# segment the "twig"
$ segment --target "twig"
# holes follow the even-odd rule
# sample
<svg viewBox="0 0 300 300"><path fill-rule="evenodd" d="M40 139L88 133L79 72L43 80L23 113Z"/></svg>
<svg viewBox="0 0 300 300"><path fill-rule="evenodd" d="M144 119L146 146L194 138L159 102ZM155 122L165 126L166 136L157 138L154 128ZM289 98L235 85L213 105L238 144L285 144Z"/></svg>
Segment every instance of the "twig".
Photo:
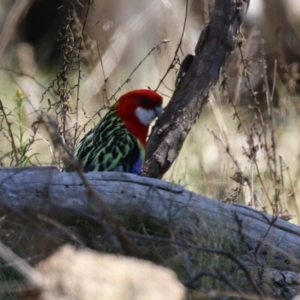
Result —
<svg viewBox="0 0 300 300"><path fill-rule="evenodd" d="M48 88L44 85L33 76L20 71L18 71L5 67L0 67L0 71L1 70L15 74L19 76L22 76L30 78L32 80L39 86L44 90L45 90ZM49 90L49 94L54 98L56 97L54 93L50 91Z"/></svg>
<svg viewBox="0 0 300 300"><path fill-rule="evenodd" d="M228 277L224 275L222 271L218 268L215 267L213 268L216 273L219 277L219 280L223 282L227 285L233 290L240 294L241 297L245 296L244 295L244 294L236 285L229 281Z"/></svg>
<svg viewBox="0 0 300 300"><path fill-rule="evenodd" d="M104 200L102 196L91 186L83 172L78 163L74 158L64 143L61 136L59 135L58 128L55 122L49 117L47 121L40 119L40 123L44 124L50 135L55 148L62 149L67 155L72 169L76 171L82 182L86 190L90 207L97 217L97 221L101 224L106 231L107 235L112 243L119 252L125 254L138 256L138 251L128 237L128 236L123 233L121 226L119 222L116 218L111 212Z"/></svg>
<svg viewBox="0 0 300 300"><path fill-rule="evenodd" d="M281 155L280 154L279 158L282 166L283 163L287 172L290 184L291 192L290 194L294 202L295 208L297 213L298 223L299 225L300 223L300 215L297 201L296 200L296 196L295 198L296 192L294 186L294 184L290 173L289 168L286 164L285 161Z"/></svg>
<svg viewBox="0 0 300 300"><path fill-rule="evenodd" d="M178 245L183 247L196 249L204 252L217 254L222 255L229 258L242 269L248 281L253 289L258 295L263 296L263 294L259 288L255 283L251 275L251 274L247 268L235 255L230 252L224 251L224 250L205 247L202 247L194 245L184 242L180 241L176 241L166 238L161 237L147 236L140 234L128 231L124 231L126 234L132 237L160 242L161 242Z"/></svg>
<svg viewBox="0 0 300 300"><path fill-rule="evenodd" d="M64 232L73 240L81 246L84 247L85 245L83 241L78 238L74 232L73 232L65 226L55 220L48 217L42 214L37 214L37 218L56 227Z"/></svg>
<svg viewBox="0 0 300 300"><path fill-rule="evenodd" d="M17 255L1 242L0 243L0 256L5 260L11 263L14 263L14 267L29 280L31 284L38 288L42 288L44 285L44 280L41 274L36 271L26 262L17 256Z"/></svg>
<svg viewBox="0 0 300 300"><path fill-rule="evenodd" d="M12 150L14 154L15 158L15 164L17 165L19 159L18 157L18 153L17 148L15 142L13 132L12 134L11 122L9 122L7 115L3 106L2 100L0 98L0 113L1 111L3 115L6 123L7 125L8 133L10 137L11 147L12 145Z"/></svg>
<svg viewBox="0 0 300 300"><path fill-rule="evenodd" d="M164 80L170 71L170 70L174 68L177 63L179 63L179 60L178 53L181 47L184 34L187 20L188 8L188 0L186 0L186 6L185 15L182 32L179 42L175 51L173 59L171 63L166 71L164 75L160 80L158 85L155 90L156 91L157 91Z"/></svg>
<svg viewBox="0 0 300 300"><path fill-rule="evenodd" d="M107 88L107 81L108 79L106 77L103 63L102 56L100 52L99 44L97 41L97 48L99 59L101 66L101 68L104 80L104 84L103 93L104 91L105 104L108 103Z"/></svg>
<svg viewBox="0 0 300 300"><path fill-rule="evenodd" d="M122 87L126 84L131 80L131 77L136 71L144 62L151 54L153 52L158 49L161 45L169 43L169 40L164 40L150 50L131 72L126 79L118 88L114 93L107 101L108 102L113 101L111 100L115 99L116 95L120 90L121 92ZM98 115L99 115L100 111L107 107L107 103L104 104L99 110L95 112L93 116L91 117L89 121L85 123L82 129L79 133L80 134L85 131L87 125ZM102 59L101 61L102 68L103 70Z"/></svg>
<svg viewBox="0 0 300 300"><path fill-rule="evenodd" d="M169 43L169 40L164 40L161 42L156 46L152 48L138 64L132 71L127 78L115 92L110 98L109 100L113 99L116 95L122 88L123 86L131 80L131 77L135 72L142 64L151 54L151 53L160 48L161 45ZM157 89L156 87L155 92Z"/></svg>

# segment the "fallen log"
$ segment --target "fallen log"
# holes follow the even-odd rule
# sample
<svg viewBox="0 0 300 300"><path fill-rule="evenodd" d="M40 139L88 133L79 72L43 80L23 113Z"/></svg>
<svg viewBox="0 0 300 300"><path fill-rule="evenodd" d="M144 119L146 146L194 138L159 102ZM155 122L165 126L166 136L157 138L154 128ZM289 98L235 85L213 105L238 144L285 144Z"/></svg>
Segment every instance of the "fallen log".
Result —
<svg viewBox="0 0 300 300"><path fill-rule="evenodd" d="M188 233L196 228L198 233L204 236L208 235L216 239L225 238L235 246L242 241L247 245L248 251L259 249L275 257L286 260L298 265L300 261L300 227L276 217L263 213L242 205L229 205L197 194L186 190L182 186L161 180L143 177L130 174L113 172L92 172L83 175L91 187L100 195L101 199L99 206L103 205L102 200L108 206L111 212L125 218L133 214L138 215L141 220L149 219L158 224L172 224L174 230L179 229ZM41 214L53 218L62 223L66 220L75 217L96 218L91 209L89 202L90 195L81 177L76 173L65 173L51 167L30 167L26 168L0 168L0 214L4 215L10 211L14 211L31 216Z"/></svg>

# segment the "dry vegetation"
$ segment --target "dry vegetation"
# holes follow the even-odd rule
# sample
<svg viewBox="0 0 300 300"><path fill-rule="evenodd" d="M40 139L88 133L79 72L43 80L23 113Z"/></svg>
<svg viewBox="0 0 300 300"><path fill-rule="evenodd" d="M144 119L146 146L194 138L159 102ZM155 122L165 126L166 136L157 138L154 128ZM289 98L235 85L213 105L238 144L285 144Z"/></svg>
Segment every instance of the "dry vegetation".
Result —
<svg viewBox="0 0 300 300"><path fill-rule="evenodd" d="M93 5L88 5L89 1L82 1L84 8L74 0L60 9L64 15L57 35L61 48L61 56L53 66L39 65L34 46L8 30L8 20L3 22L0 35L0 48L2 55L0 62L0 115L1 165L8 166L62 165L62 154L57 152L43 123L43 116L47 115L57 122L57 131L71 150L79 137L96 123L109 105L123 93L131 89L148 87L158 90L164 97L166 106L173 91L180 62L187 53L192 53L201 30L209 20L209 10L213 8L211 1L189 1L185 32L179 54L174 60L174 53L181 36L184 21L185 1L155 1L150 5L130 0L126 7L118 1L93 1ZM211 198L230 203L238 202L283 218L300 226L300 180L300 121L299 117L300 43L300 1L277 1L261 0L261 10L255 11L258 1L253 1L248 17L237 38L237 48L230 56L217 84L211 92L210 99L197 123L193 127L175 163L164 178ZM215 253L201 252L197 247L186 250L182 245L171 246L163 241L138 238L138 234L176 238L179 233L173 231L170 224L164 228L157 228L155 224L131 224L129 219L126 228L137 233L137 245L145 257L174 269L186 286L196 291L191 294L191 299L207 299L209 290L219 291L215 296L224 299L243 299L239 291L244 290L251 292L246 272L242 277L240 268L228 262L228 257ZM28 220L28 228L16 222L8 221L3 216L0 220L0 237L16 252L31 263L42 259L58 245L62 244L71 236L65 231L60 231L57 224L42 223L39 230L35 230L36 220ZM84 237L87 231L91 237L91 248L114 251L110 245L94 240L102 232L98 225L79 220L71 230ZM229 251L233 250L225 239L221 241L209 240L205 237L199 237L195 230L195 235L184 237L186 241ZM5 263L1 261L0 280L8 282L22 277ZM18 7L18 0L9 8L0 2L0 8L24 18L31 5L28 0L28 7ZM198 264L199 275L189 273L192 264ZM249 293L248 299L264 299ZM14 299L9 293L0 299ZM235 249L237 256L244 249ZM3 35L7 44L1 45ZM261 272L257 276L265 280ZM284 295L272 295L288 299ZM295 266L294 271L299 272L299 267ZM17 28L18 18L14 18Z"/></svg>

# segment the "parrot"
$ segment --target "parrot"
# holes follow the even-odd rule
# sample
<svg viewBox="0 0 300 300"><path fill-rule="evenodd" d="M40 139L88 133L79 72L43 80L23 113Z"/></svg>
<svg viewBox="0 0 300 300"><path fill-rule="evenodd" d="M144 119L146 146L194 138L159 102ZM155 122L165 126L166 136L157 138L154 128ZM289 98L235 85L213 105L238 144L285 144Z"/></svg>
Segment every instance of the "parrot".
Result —
<svg viewBox="0 0 300 300"><path fill-rule="evenodd" d="M128 92L121 96L117 102L112 106L100 122L83 137L75 147L73 156L78 162L84 172L97 171L114 171L130 173L138 175L140 172L145 159L145 154L146 142L150 123L157 117L161 116L163 112L162 103L164 98L154 91L145 89L138 89ZM69 164L64 171L72 171Z"/></svg>

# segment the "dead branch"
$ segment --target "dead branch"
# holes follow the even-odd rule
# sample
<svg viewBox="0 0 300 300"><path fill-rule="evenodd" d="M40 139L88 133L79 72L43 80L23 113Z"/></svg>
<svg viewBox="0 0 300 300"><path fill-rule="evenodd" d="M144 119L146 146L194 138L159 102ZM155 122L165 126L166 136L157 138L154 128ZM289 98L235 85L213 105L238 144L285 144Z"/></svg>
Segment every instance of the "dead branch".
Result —
<svg viewBox="0 0 300 300"><path fill-rule="evenodd" d="M201 113L203 107L207 101L210 88L217 82L221 68L224 64L227 56L234 48L238 30L245 15L249 4L249 0L216 0L214 9L211 19L210 24L205 27L200 36L195 49L195 57L191 60L190 54L184 62L185 70L181 70L181 74L186 74L179 81L173 96L165 110L163 116L159 119L147 144L146 162L142 175L157 178L161 178L164 173L168 170L176 158L192 126Z"/></svg>

